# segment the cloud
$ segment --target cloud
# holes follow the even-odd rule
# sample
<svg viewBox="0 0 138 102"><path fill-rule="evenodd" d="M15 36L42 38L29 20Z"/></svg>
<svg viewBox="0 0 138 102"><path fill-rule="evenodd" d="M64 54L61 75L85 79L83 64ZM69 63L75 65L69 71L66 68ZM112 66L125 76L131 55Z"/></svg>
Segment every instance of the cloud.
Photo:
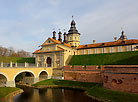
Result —
<svg viewBox="0 0 138 102"><path fill-rule="evenodd" d="M138 5L137 7L138 1L136 0L84 0L86 1L80 0L40 0L27 0L19 1L15 3L16 0L11 1L13 2L1 2L0 7L0 37L1 45L7 47L12 46L16 49L24 49L24 50L32 52L39 48L37 47L42 44L47 38L52 36L52 29L55 28L58 34L58 31L59 27L63 33L63 29L69 30L71 20L71 16L74 15L75 20L77 24L77 28L81 34L81 44L92 43L93 38L94 39L98 42L112 41L114 36L120 37L121 26L124 29L128 37L129 38L133 38L137 39L138 35L137 36L138 28L137 30L138 22L138 12L137 14ZM7 7L8 5L8 11L6 7Z"/></svg>
<svg viewBox="0 0 138 102"><path fill-rule="evenodd" d="M83 44L86 43L92 43L92 39L95 39L97 42L112 41L114 36L115 36L119 37L120 35L121 27L123 27L127 34L129 38L134 38L138 37L137 34L138 31L136 27L137 27L138 23L138 13L136 13L138 8L136 5L136 2L131 2L127 0L125 1L127 2L116 2L118 1L112 2L114 1L109 2L106 4L102 6L98 9L94 11L90 12L88 12L84 15L80 17L78 22L80 27L79 28L82 33L82 35L81 40ZM132 35L128 34L132 32L135 34ZM135 32L134 31L135 28Z"/></svg>

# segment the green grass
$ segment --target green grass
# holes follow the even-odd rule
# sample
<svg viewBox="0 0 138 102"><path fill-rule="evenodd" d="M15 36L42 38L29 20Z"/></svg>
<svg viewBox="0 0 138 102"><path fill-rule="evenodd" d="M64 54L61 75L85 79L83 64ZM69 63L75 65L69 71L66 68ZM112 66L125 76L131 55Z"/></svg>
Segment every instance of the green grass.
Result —
<svg viewBox="0 0 138 102"><path fill-rule="evenodd" d="M114 91L107 89L106 89L102 87L94 87L92 88L87 90L87 94L93 96L94 96L100 99L109 100L113 100L110 102L138 102L138 94L132 94L118 91Z"/></svg>
<svg viewBox="0 0 138 102"><path fill-rule="evenodd" d="M0 98L3 98L7 96L8 94L13 92L19 90L19 88L7 87L0 87Z"/></svg>
<svg viewBox="0 0 138 102"><path fill-rule="evenodd" d="M29 58L15 57L0 57L0 62L9 63L12 61L13 62L22 63L26 62L31 63L35 63L35 58Z"/></svg>
<svg viewBox="0 0 138 102"><path fill-rule="evenodd" d="M92 86L101 85L103 84L92 83L84 82L80 82L65 80L61 80L51 79L47 79L49 80L45 80L37 83L32 86L38 87L39 86L44 86L48 85L55 86L53 85L60 86L70 87L74 87L87 88L91 88Z"/></svg>
<svg viewBox="0 0 138 102"><path fill-rule="evenodd" d="M83 88L87 89L86 92L87 94L95 97L102 100L110 100L112 102L138 102L138 94L134 94L122 92L109 90L102 87L102 84L92 83L84 82L72 81L64 80L48 79L49 80L45 80L37 83L32 86L38 87L41 86L51 86L49 85L54 86L54 85L59 86L68 87L79 88Z"/></svg>
<svg viewBox="0 0 138 102"><path fill-rule="evenodd" d="M72 65L138 65L138 51L134 51L132 52L125 52L111 53L97 54L81 55L74 55L71 60L69 64Z"/></svg>

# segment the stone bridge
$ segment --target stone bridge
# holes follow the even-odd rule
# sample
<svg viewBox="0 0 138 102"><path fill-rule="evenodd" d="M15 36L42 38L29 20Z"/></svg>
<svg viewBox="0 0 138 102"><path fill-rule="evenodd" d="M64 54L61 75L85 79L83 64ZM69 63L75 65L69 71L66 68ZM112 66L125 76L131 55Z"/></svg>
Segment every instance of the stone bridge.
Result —
<svg viewBox="0 0 138 102"><path fill-rule="evenodd" d="M46 68L44 67L4 67L2 68L1 66L0 71L0 85L3 85L9 87L15 87L15 80L18 75L21 74L23 75L23 79L22 82L26 84L32 84L48 78L51 78L52 74L52 72L53 68L51 67Z"/></svg>

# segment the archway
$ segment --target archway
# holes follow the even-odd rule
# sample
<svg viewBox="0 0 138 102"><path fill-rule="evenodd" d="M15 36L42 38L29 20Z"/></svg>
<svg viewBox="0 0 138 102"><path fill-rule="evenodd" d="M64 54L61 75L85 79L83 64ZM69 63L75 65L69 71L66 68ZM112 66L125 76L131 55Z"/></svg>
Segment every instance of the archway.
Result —
<svg viewBox="0 0 138 102"><path fill-rule="evenodd" d="M47 62L47 67L51 67L52 59L49 57L47 57L46 64Z"/></svg>
<svg viewBox="0 0 138 102"><path fill-rule="evenodd" d="M39 81L46 80L48 77L48 75L46 71L42 71L39 75Z"/></svg>
<svg viewBox="0 0 138 102"><path fill-rule="evenodd" d="M26 71L18 73L15 77L15 82L21 84L33 84L34 83L34 79L35 77L33 73Z"/></svg>
<svg viewBox="0 0 138 102"><path fill-rule="evenodd" d="M0 74L0 87L6 86L7 80L7 79L4 75Z"/></svg>

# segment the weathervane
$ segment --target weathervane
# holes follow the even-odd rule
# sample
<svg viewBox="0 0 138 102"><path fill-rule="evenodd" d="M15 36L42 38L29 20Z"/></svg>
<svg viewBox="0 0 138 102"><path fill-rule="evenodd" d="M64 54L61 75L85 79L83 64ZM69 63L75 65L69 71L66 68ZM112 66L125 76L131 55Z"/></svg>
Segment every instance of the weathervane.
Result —
<svg viewBox="0 0 138 102"><path fill-rule="evenodd" d="M72 14L72 19L73 21L74 17Z"/></svg>

